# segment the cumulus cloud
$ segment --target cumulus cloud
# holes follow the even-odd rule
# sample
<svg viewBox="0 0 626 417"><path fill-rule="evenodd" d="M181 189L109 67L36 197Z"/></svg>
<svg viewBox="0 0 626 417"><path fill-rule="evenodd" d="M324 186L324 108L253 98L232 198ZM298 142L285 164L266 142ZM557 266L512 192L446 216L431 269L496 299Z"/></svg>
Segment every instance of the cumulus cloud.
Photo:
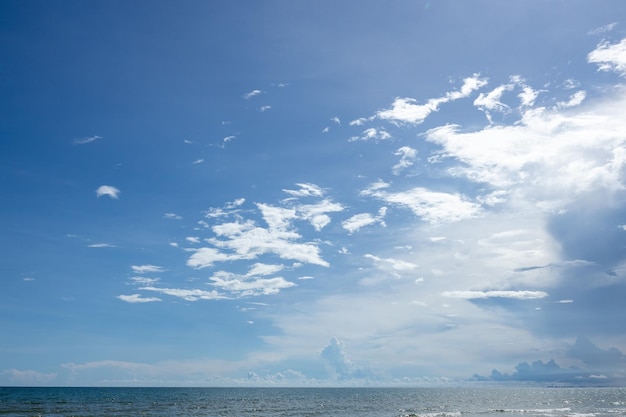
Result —
<svg viewBox="0 0 626 417"><path fill-rule="evenodd" d="M114 199L118 199L120 192L120 190L113 186L105 185L101 185L103 186L98 187L96 191L96 194L98 198L103 196L107 196Z"/></svg>
<svg viewBox="0 0 626 417"><path fill-rule="evenodd" d="M626 75L626 39L622 39L619 43L612 44L607 41L601 43L591 52L587 55L588 62L598 64L598 69L601 71L614 71L625 77Z"/></svg>
<svg viewBox="0 0 626 417"><path fill-rule="evenodd" d="M329 266L328 262L322 259L317 242L298 242L302 237L292 226L292 221L298 218L295 209L274 206L267 204L257 203L256 205L268 227L261 227L251 220L239 220L215 225L211 228L216 236L207 240L213 247L200 248L188 259L187 264L195 268L203 268L211 266L216 262L238 260L250 260L265 254L273 254L278 256L282 259L288 259L323 266Z"/></svg>
<svg viewBox="0 0 626 417"><path fill-rule="evenodd" d="M334 374L339 380L356 379L363 379L373 377L373 373L354 364L348 357L345 350L345 346L344 342L336 337L332 337L330 340L328 345L321 351L320 355L329 365Z"/></svg>

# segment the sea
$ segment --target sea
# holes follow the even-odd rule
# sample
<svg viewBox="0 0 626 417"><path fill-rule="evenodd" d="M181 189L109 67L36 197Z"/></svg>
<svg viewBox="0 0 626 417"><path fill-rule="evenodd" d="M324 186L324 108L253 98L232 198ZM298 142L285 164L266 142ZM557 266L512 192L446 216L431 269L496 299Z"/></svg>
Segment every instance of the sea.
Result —
<svg viewBox="0 0 626 417"><path fill-rule="evenodd" d="M145 416L166 417L181 416L210 417L214 416L285 417L297 416L368 417L611 417L626 416L626 388L520 388L516 387L446 388L67 388L44 388L0 387L0 417L29 416L68 416L78 417Z"/></svg>

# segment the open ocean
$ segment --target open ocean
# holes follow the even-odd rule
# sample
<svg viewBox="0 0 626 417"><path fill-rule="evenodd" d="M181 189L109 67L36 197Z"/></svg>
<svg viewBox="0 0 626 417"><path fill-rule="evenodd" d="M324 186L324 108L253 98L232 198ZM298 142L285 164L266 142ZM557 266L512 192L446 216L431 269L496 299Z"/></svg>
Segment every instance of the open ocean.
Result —
<svg viewBox="0 0 626 417"><path fill-rule="evenodd" d="M124 416L284 416L322 416L345 417L350 416L389 417L489 417L613 417L626 416L626 388L42 388L0 387L0 417L25 416L73 416L77 417Z"/></svg>

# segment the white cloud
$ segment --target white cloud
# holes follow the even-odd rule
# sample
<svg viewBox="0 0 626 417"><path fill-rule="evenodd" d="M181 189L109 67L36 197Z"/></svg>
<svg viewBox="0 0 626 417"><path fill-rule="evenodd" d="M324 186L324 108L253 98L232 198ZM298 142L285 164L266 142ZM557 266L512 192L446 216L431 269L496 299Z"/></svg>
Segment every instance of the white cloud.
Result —
<svg viewBox="0 0 626 417"><path fill-rule="evenodd" d="M261 106L259 109L260 112L264 112L269 110L273 107L269 105L263 105L265 106Z"/></svg>
<svg viewBox="0 0 626 417"><path fill-rule="evenodd" d="M2 374L7 376L10 382L16 385L26 385L33 386L45 384L48 384L57 378L57 374L53 373L43 373L38 371L32 370L20 370L13 368L11 369L7 369L2 372Z"/></svg>
<svg viewBox="0 0 626 417"><path fill-rule="evenodd" d="M622 39L619 43L611 44L606 41L599 44L596 49L589 53L587 57L588 62L598 64L600 71L614 71L626 77L626 39Z"/></svg>
<svg viewBox="0 0 626 417"><path fill-rule="evenodd" d="M371 254L367 254L363 256L372 260L378 264L383 264L391 266L392 269L399 271L407 271L412 270L418 267L418 265L413 263L392 258L381 258L377 256Z"/></svg>
<svg viewBox="0 0 626 417"><path fill-rule="evenodd" d="M243 98L244 97L245 99L249 99L255 96L259 95L263 93L261 90L256 89L244 94Z"/></svg>
<svg viewBox="0 0 626 417"><path fill-rule="evenodd" d="M447 291L442 293L442 296L446 297L468 299L502 298L507 298L523 300L528 300L544 298L548 296L547 292L539 291L513 291L495 290L493 291Z"/></svg>
<svg viewBox="0 0 626 417"><path fill-rule="evenodd" d="M147 285L153 285L160 281L160 279L158 278L138 277L131 277L130 280L131 280L133 284L146 286Z"/></svg>
<svg viewBox="0 0 626 417"><path fill-rule="evenodd" d="M274 274L284 269L284 265L277 264L271 265L273 264L255 263L251 267L245 277L260 276L258 275L264 276Z"/></svg>
<svg viewBox="0 0 626 417"><path fill-rule="evenodd" d="M202 159L197 159L192 162L192 164L200 164L205 162L205 160L201 158Z"/></svg>
<svg viewBox="0 0 626 417"><path fill-rule="evenodd" d="M385 226L384 218L386 214L387 208L383 206L379 211L377 217L369 213L361 213L354 215L347 219L342 222L342 227L350 233L353 233L360 230L363 227L379 223L381 226Z"/></svg>
<svg viewBox="0 0 626 417"><path fill-rule="evenodd" d="M612 23L605 25L595 29L588 32L589 35L597 35L608 32L612 31L617 25L619 23L615 22L612 22Z"/></svg>
<svg viewBox="0 0 626 417"><path fill-rule="evenodd" d="M413 165L417 157L418 151L408 146L404 146L398 149L397 149L394 155L401 157L400 161L392 167L392 171L394 175L398 175L404 169L409 167Z"/></svg>
<svg viewBox="0 0 626 417"><path fill-rule="evenodd" d="M98 198L104 196L109 196L110 198L117 199L120 193L120 190L113 186L105 185L101 185L103 186L98 187L96 191L96 194Z"/></svg>
<svg viewBox="0 0 626 417"><path fill-rule="evenodd" d="M210 300L224 299L229 297L220 294L216 291L208 291L197 289L185 289L163 288L156 287L150 286L138 288L141 290L146 291L151 291L166 295L172 296L176 297L181 298L187 301Z"/></svg>
<svg viewBox="0 0 626 417"><path fill-rule="evenodd" d="M465 197L456 193L452 194L448 193L431 191L425 188L418 187L402 192L390 192L379 189L382 187L380 183L376 183L360 193L363 195L372 196L388 203L409 208L413 213L429 223L433 224L453 222L477 216L481 213L481 209L480 205L470 201Z"/></svg>
<svg viewBox="0 0 626 417"><path fill-rule="evenodd" d="M97 140L102 139L102 137L95 135L93 136L87 137L74 139L73 143L76 145L81 145L93 142Z"/></svg>
<svg viewBox="0 0 626 417"><path fill-rule="evenodd" d="M163 216L163 218L168 219L181 220L182 218L182 217L174 213L165 213Z"/></svg>
<svg viewBox="0 0 626 417"><path fill-rule="evenodd" d="M162 300L156 297L148 297L144 298L139 294L133 294L131 295L121 295L117 296L117 298L128 303L142 303L157 302L162 301Z"/></svg>
<svg viewBox="0 0 626 417"><path fill-rule="evenodd" d="M194 237L190 236L191 237L186 237L185 240L190 243L194 244L198 244L200 243L200 239L198 237Z"/></svg>
<svg viewBox="0 0 626 417"><path fill-rule="evenodd" d="M105 243L95 243L97 244L93 244L87 245L87 247L94 248L112 248L116 246L111 244Z"/></svg>
<svg viewBox="0 0 626 417"><path fill-rule="evenodd" d="M325 213L339 212L344 210L344 208L341 204L332 202L332 201L326 199L316 204L301 205L297 205L294 207L299 217L310 222L317 232L321 230L331 222L331 218Z"/></svg>
<svg viewBox="0 0 626 417"><path fill-rule="evenodd" d="M164 268L163 268L159 266L148 264L144 265L132 265L131 268L132 269L134 273L140 274L149 273L159 273L164 271Z"/></svg>
<svg viewBox="0 0 626 417"><path fill-rule="evenodd" d="M626 99L620 98L605 102L590 104L584 110L535 108L524 111L519 122L511 126L488 127L474 132L460 133L458 126L450 125L428 130L425 139L442 147L440 155L457 160L460 164L448 170L452 175L467 178L474 182L488 184L495 190L507 189L509 195L535 202L538 207L560 207L586 191L602 189L614 190L623 189L622 172L626 164L625 138L622 133L626 128L626 123L621 115L626 107Z"/></svg>
<svg viewBox="0 0 626 417"><path fill-rule="evenodd" d="M349 141L359 141L357 140L366 141L372 141L387 140L393 137L383 128L369 128L362 132L362 136L354 136L349 139Z"/></svg>
<svg viewBox="0 0 626 417"><path fill-rule="evenodd" d="M500 101L501 98L504 93L510 91L514 88L514 84L503 84L488 93L480 93L478 97L474 101L474 105L484 112L489 122L494 123L490 112L495 112L506 113L510 111L510 107ZM531 96L526 93L520 97L524 103L531 100Z"/></svg>
<svg viewBox="0 0 626 417"><path fill-rule="evenodd" d="M270 295L278 293L282 289L289 288L297 285L288 281L281 277L267 278L256 278L248 276L243 276L223 271L218 271L210 278L212 285L224 291L226 291L238 297L246 297L262 295Z"/></svg>
<svg viewBox="0 0 626 417"><path fill-rule="evenodd" d="M556 105L557 107L562 108L574 107L579 105L583 102L586 97L586 92L584 91L579 91L571 95L569 100L565 102L558 102Z"/></svg>
<svg viewBox="0 0 626 417"><path fill-rule="evenodd" d="M272 206L267 204L257 203L256 205L269 228L258 227L252 220L229 222L213 226L212 231L218 236L207 240L215 248L199 248L188 260L186 264L197 269L212 266L214 262L238 260L250 260L265 254L273 254L278 256L282 259L289 259L301 262L325 266L329 266L328 262L321 258L318 244L313 242L300 243L301 235L293 229L291 222L298 217L295 209Z"/></svg>
<svg viewBox="0 0 626 417"><path fill-rule="evenodd" d="M318 186L314 184L308 183L297 183L296 185L301 188L299 190L295 190L283 189L283 193L284 192L295 197L310 197L308 196L323 197L324 193L323 189Z"/></svg>
<svg viewBox="0 0 626 417"><path fill-rule="evenodd" d="M237 138L235 137L237 136L231 135L229 136L227 136L223 138L223 142L227 143Z"/></svg>
<svg viewBox="0 0 626 417"><path fill-rule="evenodd" d="M354 120L349 123L350 126L360 126L364 124L369 121L371 121L376 117L372 117L368 118L361 118Z"/></svg>
<svg viewBox="0 0 626 417"><path fill-rule="evenodd" d="M431 113L439 110L439 106L447 102L467 97L474 91L486 85L488 80L481 78L477 73L474 76L466 78L463 85L460 90L450 92L442 97L429 99L425 104L416 104L417 100L410 98L396 98L392 104L390 109L380 111L375 114L380 119L387 120L393 123L400 124L404 123L411 124L421 124Z"/></svg>

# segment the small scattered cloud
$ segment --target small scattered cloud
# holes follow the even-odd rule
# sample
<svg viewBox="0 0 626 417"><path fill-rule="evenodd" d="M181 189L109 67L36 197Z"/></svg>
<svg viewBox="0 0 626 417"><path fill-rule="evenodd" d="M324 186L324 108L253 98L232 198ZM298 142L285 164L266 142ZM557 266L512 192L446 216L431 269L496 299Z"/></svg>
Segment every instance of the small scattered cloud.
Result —
<svg viewBox="0 0 626 417"><path fill-rule="evenodd" d="M182 218L183 217L175 213L171 213L171 212L169 213L164 213L163 218L166 219L177 220L181 220Z"/></svg>
<svg viewBox="0 0 626 417"><path fill-rule="evenodd" d="M360 136L354 136L349 139L349 141L374 141L387 140L393 137L382 127L377 129L375 128L369 128L364 131Z"/></svg>
<svg viewBox="0 0 626 417"><path fill-rule="evenodd" d="M363 257L370 259L378 264L383 264L389 266L393 269L397 271L407 271L417 269L418 265L413 263L392 258L381 258L377 256L371 254L367 254Z"/></svg>
<svg viewBox="0 0 626 417"><path fill-rule="evenodd" d="M205 160L201 158L202 159L197 159L192 162L192 164L201 164L205 162Z"/></svg>
<svg viewBox="0 0 626 417"><path fill-rule="evenodd" d="M397 149L394 155L401 157L400 161L392 167L392 171L394 175L399 175L401 171L413 165L417 158L418 151L417 150L407 146L404 146L398 149Z"/></svg>
<svg viewBox="0 0 626 417"><path fill-rule="evenodd" d="M375 224L380 224L381 226L385 226L384 218L387 211L387 207L381 207L379 210L378 215L375 216L369 213L361 213L354 215L347 219L342 222L342 227L350 233L358 232L363 227Z"/></svg>
<svg viewBox="0 0 626 417"><path fill-rule="evenodd" d="M324 190L318 186L314 184L308 183L296 183L300 190L283 189L283 192L295 197L322 197L324 194Z"/></svg>
<svg viewBox="0 0 626 417"><path fill-rule="evenodd" d="M121 295L117 296L117 298L125 302L130 303L141 303L158 302L163 301L159 298L155 297L143 297L139 294L133 294L131 295Z"/></svg>
<svg viewBox="0 0 626 417"><path fill-rule="evenodd" d="M112 248L116 247L115 245L107 243L97 243L95 244L91 244L87 245L87 247L92 248Z"/></svg>
<svg viewBox="0 0 626 417"><path fill-rule="evenodd" d="M190 236L185 238L186 241L193 244L199 244L201 242L199 238L197 237Z"/></svg>
<svg viewBox="0 0 626 417"><path fill-rule="evenodd" d="M226 143L230 142L235 139L236 139L236 136L234 135L231 135L227 136L223 138L223 142Z"/></svg>
<svg viewBox="0 0 626 417"><path fill-rule="evenodd" d="M164 271L164 267L148 264L144 265L132 265L131 268L132 269L134 273L140 274L151 273L159 273Z"/></svg>
<svg viewBox="0 0 626 417"><path fill-rule="evenodd" d="M256 89L247 93L243 96L246 100L261 94L264 93L260 90Z"/></svg>
<svg viewBox="0 0 626 417"><path fill-rule="evenodd" d="M273 107L269 105L264 105L266 106L261 106L259 109L260 112L265 112L271 109Z"/></svg>
<svg viewBox="0 0 626 417"><path fill-rule="evenodd" d="M597 35L613 31L614 29L618 24L617 22L613 22L608 24L589 31L587 35Z"/></svg>
<svg viewBox="0 0 626 417"><path fill-rule="evenodd" d="M103 196L107 196L113 199L118 199L120 193L119 189L113 186L105 185L101 185L103 186L98 187L96 191L96 194L98 198Z"/></svg>
<svg viewBox="0 0 626 417"><path fill-rule="evenodd" d="M73 144L76 145L82 145L86 144L91 143L100 139L102 139L102 137L95 135L94 136L79 138L73 140Z"/></svg>

